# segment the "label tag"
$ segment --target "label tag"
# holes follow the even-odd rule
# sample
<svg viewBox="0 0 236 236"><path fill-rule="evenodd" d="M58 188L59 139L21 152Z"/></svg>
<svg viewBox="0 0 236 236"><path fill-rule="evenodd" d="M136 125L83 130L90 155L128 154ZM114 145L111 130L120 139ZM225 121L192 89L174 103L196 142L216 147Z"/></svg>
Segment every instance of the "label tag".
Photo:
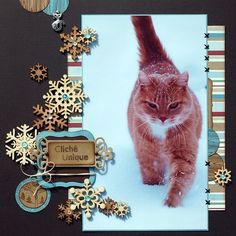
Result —
<svg viewBox="0 0 236 236"><path fill-rule="evenodd" d="M48 160L49 161L54 163L56 167L92 167L96 165L95 150L95 143L94 141L84 140L60 140L56 139L58 140L47 140L47 144Z"/></svg>

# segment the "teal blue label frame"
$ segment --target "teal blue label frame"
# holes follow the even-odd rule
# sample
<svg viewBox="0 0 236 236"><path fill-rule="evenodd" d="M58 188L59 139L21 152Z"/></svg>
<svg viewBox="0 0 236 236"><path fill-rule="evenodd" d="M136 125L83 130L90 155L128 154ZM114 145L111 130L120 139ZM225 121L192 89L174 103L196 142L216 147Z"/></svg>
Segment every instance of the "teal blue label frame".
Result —
<svg viewBox="0 0 236 236"><path fill-rule="evenodd" d="M36 139L36 145L41 151L42 149L41 140L46 138L49 137L63 138L64 137L68 138L81 137L81 136L91 141L95 141L94 137L91 132L90 132L86 130L79 130L81 131L71 132L65 131L57 132L47 131L43 131L39 133ZM42 175L40 175L42 172L39 168L37 173L39 176L37 178L38 183L44 188L48 189L49 188L62 187L66 188L71 187L83 187L85 183L81 182L64 182L60 181L56 182L47 182L44 180ZM95 180L95 175L90 175L89 179L91 184L94 184ZM40 157L37 161L37 166L39 166L41 161ZM89 173L92 173L93 169L94 168L89 168Z"/></svg>

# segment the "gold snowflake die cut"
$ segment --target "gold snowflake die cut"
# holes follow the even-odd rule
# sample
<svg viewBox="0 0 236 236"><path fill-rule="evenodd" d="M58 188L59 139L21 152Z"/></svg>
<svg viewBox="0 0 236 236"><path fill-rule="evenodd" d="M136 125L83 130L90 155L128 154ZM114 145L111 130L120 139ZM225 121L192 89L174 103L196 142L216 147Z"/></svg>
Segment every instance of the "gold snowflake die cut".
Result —
<svg viewBox="0 0 236 236"><path fill-rule="evenodd" d="M104 209L100 209L98 210L104 214L109 217L110 216L113 214L117 216L118 218L125 219L130 215L130 208L127 203L119 201L120 202L115 201L112 199L108 197L109 198L104 199L103 202L105 205Z"/></svg>
<svg viewBox="0 0 236 236"><path fill-rule="evenodd" d="M47 72L48 68L38 63L31 68L30 69L30 77L38 82L40 82L46 79L47 79Z"/></svg>
<svg viewBox="0 0 236 236"><path fill-rule="evenodd" d="M89 220L92 216L92 211L96 208L104 209L105 207L105 205L100 197L100 196L104 191L105 193L105 189L104 187L100 187L97 189L93 189L91 186L89 179L85 179L84 182L84 187L80 189L76 189L72 188L69 190L71 194L75 197L75 201L72 203L71 208L72 210L79 209L83 210L85 213L85 215Z"/></svg>
<svg viewBox="0 0 236 236"><path fill-rule="evenodd" d="M83 91L81 83L77 83L73 84L67 75L63 75L63 79L62 77L59 81L49 81L49 90L47 94L43 96L43 98L50 109L54 112L54 111L62 115L64 119L67 119L71 113L82 113L83 109L82 108L83 103L87 97Z"/></svg>
<svg viewBox="0 0 236 236"><path fill-rule="evenodd" d="M76 60L83 52L88 53L90 52L90 48L88 47L92 42L96 41L96 31L90 28L86 28L86 29L81 31L75 26L74 25L70 34L61 33L59 37L63 40L64 44L61 48L60 46L60 52L63 53L68 53L71 55L73 60Z"/></svg>
<svg viewBox="0 0 236 236"><path fill-rule="evenodd" d="M31 150L35 148L36 146L35 141L37 134L37 130L35 130L31 127L25 124L24 124L14 129L8 133L7 132L6 139L6 155L10 157L17 162L19 162L24 165L30 162L31 163L32 162L30 158L31 152Z"/></svg>
<svg viewBox="0 0 236 236"><path fill-rule="evenodd" d="M33 107L33 113L39 117L35 120L34 121L34 127L37 129L43 128L43 126L46 130L51 131L55 130L56 128L57 127L61 129L62 129L65 127L67 127L67 122L62 118L55 112L47 106L44 108L38 104L37 105Z"/></svg>
<svg viewBox="0 0 236 236"><path fill-rule="evenodd" d="M231 171L228 170L223 167L216 172L215 173L215 182L224 187L227 183L232 181L231 178Z"/></svg>
<svg viewBox="0 0 236 236"><path fill-rule="evenodd" d="M100 209L98 210L107 216L111 216L114 212L114 207L117 202L112 199L108 197L107 198L103 200L103 202L105 205L104 209Z"/></svg>
<svg viewBox="0 0 236 236"><path fill-rule="evenodd" d="M65 205L63 204L58 205L58 209L59 211L58 215L58 219L63 220L68 224L71 224L73 221L73 219L76 220L80 219L81 213L81 212L77 210L73 210L72 211L71 206L73 202L71 200L67 200Z"/></svg>
<svg viewBox="0 0 236 236"><path fill-rule="evenodd" d="M81 34L82 40L82 42L86 44L87 45L88 45L96 41L97 39L97 37L96 30L86 27L88 28L83 29L82 32L82 36Z"/></svg>
<svg viewBox="0 0 236 236"><path fill-rule="evenodd" d="M114 205L113 210L114 208L114 214L119 217L124 219L125 218L127 217L130 212L130 210L128 204L123 202L118 202Z"/></svg>

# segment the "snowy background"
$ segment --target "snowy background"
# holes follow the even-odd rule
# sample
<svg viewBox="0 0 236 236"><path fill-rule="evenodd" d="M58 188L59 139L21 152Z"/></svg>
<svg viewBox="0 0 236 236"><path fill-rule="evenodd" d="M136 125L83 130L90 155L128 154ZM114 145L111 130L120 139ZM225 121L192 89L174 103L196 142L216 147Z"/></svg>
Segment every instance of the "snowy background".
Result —
<svg viewBox="0 0 236 236"><path fill-rule="evenodd" d="M207 186L207 169L204 164L207 157L207 78L203 68L207 65L204 59L205 52L204 47L205 42L204 35L207 25L207 15L152 15L156 31L168 53L180 72L188 71L190 76L190 86L195 92L200 102L204 121L197 163L197 175L193 186L180 207L173 209L163 206L163 201L167 192L167 186L149 186L142 183L138 162L135 156L133 144L128 131L127 122L127 109L129 98L138 74L138 54L137 43L129 15L83 15L82 20L82 28L89 27L96 29L99 36L99 45L91 51L91 56L83 56L83 68L84 90L91 100L84 106L84 128L92 132L95 137L103 137L114 150L115 154L115 165L110 165L106 175L98 175L94 187L102 186L106 187L106 195L116 200L121 200L126 202L131 206L132 216L126 221L118 219L114 216L108 217L96 211L92 222L83 217L83 231L115 230L119 231L124 230L208 230L208 211L205 201L206 197L205 190Z"/></svg>

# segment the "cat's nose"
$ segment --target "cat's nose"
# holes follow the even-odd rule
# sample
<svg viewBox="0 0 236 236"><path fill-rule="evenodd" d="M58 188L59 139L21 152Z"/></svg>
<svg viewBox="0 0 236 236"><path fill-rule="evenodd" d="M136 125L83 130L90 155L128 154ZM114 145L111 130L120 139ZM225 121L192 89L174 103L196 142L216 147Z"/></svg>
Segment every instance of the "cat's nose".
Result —
<svg viewBox="0 0 236 236"><path fill-rule="evenodd" d="M168 117L163 116L158 118L164 123L167 118Z"/></svg>

